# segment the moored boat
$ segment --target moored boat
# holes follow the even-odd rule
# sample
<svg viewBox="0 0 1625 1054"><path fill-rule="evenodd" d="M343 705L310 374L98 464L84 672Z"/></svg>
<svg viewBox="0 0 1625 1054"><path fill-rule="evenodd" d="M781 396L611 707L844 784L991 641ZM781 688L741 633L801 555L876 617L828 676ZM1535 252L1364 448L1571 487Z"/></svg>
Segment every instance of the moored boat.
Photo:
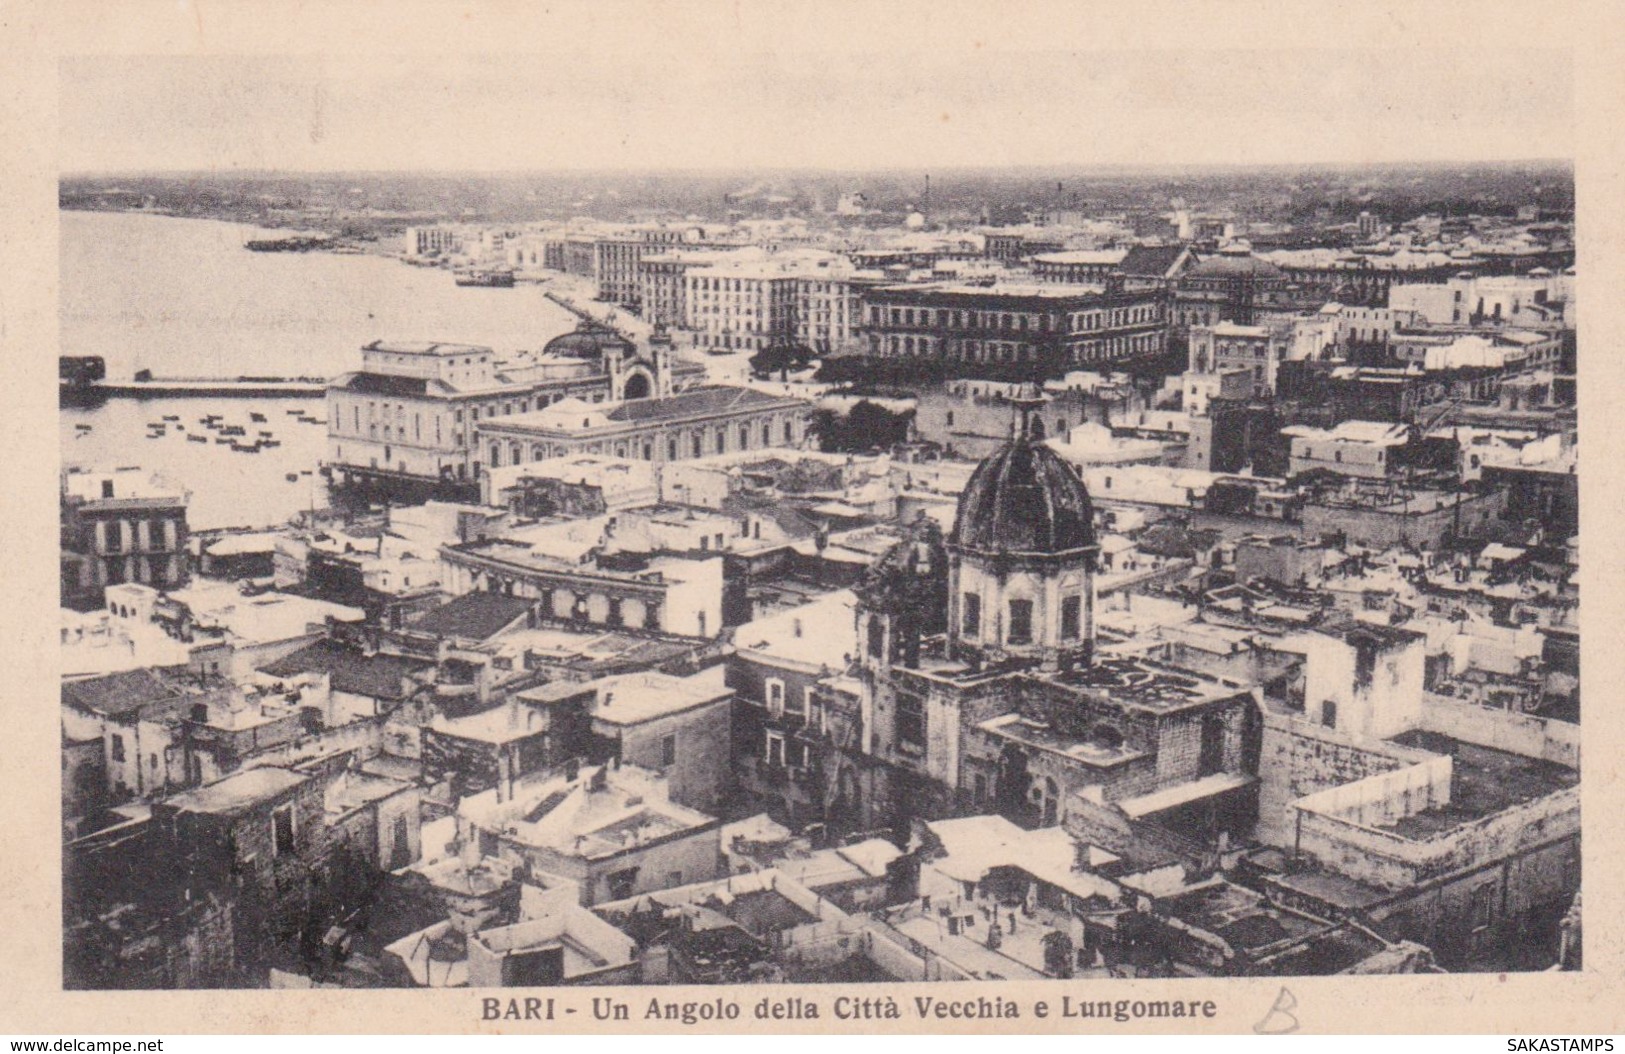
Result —
<svg viewBox="0 0 1625 1054"><path fill-rule="evenodd" d="M514 272L506 270L471 270L456 274L455 279L456 285L465 287L510 288L516 284Z"/></svg>

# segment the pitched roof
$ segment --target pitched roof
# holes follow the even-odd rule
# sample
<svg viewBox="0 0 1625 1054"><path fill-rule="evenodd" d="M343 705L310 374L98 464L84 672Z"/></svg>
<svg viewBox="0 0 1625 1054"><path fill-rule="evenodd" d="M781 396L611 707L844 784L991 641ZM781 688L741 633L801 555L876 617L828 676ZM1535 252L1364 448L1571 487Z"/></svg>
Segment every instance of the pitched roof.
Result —
<svg viewBox="0 0 1625 1054"><path fill-rule="evenodd" d="M406 695L402 682L409 676L432 666L431 662L399 656L380 654L369 655L329 640L321 640L260 668L262 672L274 677L291 677L304 673L322 673L330 676L333 689L374 698L399 699Z"/></svg>
<svg viewBox="0 0 1625 1054"><path fill-rule="evenodd" d="M723 499L719 511L736 516L751 514L774 521L788 538L814 537L820 525L793 506L777 501L738 495L729 495Z"/></svg>
<svg viewBox="0 0 1625 1054"><path fill-rule="evenodd" d="M183 694L181 689L163 676L157 669L143 668L63 683L61 687L61 699L64 704L99 714L113 716L129 713L156 702L173 698Z"/></svg>
<svg viewBox="0 0 1625 1054"><path fill-rule="evenodd" d="M1175 244L1160 246L1135 246L1129 249L1117 269L1121 274L1144 277L1164 278L1186 250L1186 246Z"/></svg>
<svg viewBox="0 0 1625 1054"><path fill-rule="evenodd" d="M428 380L424 378L359 372L350 375L348 379L342 382L342 387L352 392L393 396L422 396L428 391Z"/></svg>
<svg viewBox="0 0 1625 1054"><path fill-rule="evenodd" d="M614 421L637 421L674 419L729 411L794 403L800 401L772 395L752 389L728 386L704 386L662 398L629 400L608 411L605 416Z"/></svg>
<svg viewBox="0 0 1625 1054"><path fill-rule="evenodd" d="M456 597L442 605L429 611L408 626L410 631L445 637L482 641L492 637L529 612L531 606L524 600L486 591L476 591Z"/></svg>

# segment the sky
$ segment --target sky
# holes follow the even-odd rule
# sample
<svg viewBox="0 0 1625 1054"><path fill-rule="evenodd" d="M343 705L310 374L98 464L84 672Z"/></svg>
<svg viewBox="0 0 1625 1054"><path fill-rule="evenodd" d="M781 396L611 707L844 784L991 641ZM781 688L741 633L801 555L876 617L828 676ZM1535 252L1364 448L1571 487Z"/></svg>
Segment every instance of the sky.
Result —
<svg viewBox="0 0 1625 1054"><path fill-rule="evenodd" d="M1027 166L1264 164L1567 159L1574 153L1574 76L1568 51L1554 50L1003 51L977 44L922 53L721 52L664 54L656 61L593 48L533 55L337 56L106 55L62 60L59 85L60 160L63 172L239 170L324 171L494 171L806 168L843 170Z"/></svg>

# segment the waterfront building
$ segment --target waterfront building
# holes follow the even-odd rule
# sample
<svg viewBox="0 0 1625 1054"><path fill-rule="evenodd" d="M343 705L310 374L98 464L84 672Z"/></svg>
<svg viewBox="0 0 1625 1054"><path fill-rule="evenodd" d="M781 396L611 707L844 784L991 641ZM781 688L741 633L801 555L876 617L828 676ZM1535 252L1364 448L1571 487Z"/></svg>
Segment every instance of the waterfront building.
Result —
<svg viewBox="0 0 1625 1054"><path fill-rule="evenodd" d="M138 467L95 472L71 467L62 473L60 494L61 540L61 603L84 611L101 606L106 586L127 582L139 583L163 590L176 588L187 582L187 509L189 493Z"/></svg>
<svg viewBox="0 0 1625 1054"><path fill-rule="evenodd" d="M654 341L643 347L602 326L585 323L576 331L551 340L540 352L501 359L489 347L439 342L374 342L363 348L362 369L336 378L328 388L328 465L344 482L415 495L441 494L460 499L476 499L483 469L505 463L483 459L477 429L483 421L531 412L568 399L588 403L629 400L669 394L698 380L702 367L672 363L670 344Z"/></svg>
<svg viewBox="0 0 1625 1054"><path fill-rule="evenodd" d="M461 233L454 228L441 226L407 228L403 236L403 251L406 256L413 259L431 256L447 256L461 251L463 243Z"/></svg>

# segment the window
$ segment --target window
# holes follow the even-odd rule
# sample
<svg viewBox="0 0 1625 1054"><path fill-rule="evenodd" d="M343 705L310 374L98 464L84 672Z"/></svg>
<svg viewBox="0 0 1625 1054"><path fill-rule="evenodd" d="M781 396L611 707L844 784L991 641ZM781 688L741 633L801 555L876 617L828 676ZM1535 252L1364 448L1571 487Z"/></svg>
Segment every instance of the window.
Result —
<svg viewBox="0 0 1625 1054"><path fill-rule="evenodd" d="M923 750L925 746L926 720L923 703L920 699L914 696L900 693L897 697L896 738L900 747L911 748L917 751Z"/></svg>
<svg viewBox="0 0 1625 1054"><path fill-rule="evenodd" d="M118 734L112 735L110 744L112 761L121 762L125 761L125 746L122 736Z"/></svg>
<svg viewBox="0 0 1625 1054"><path fill-rule="evenodd" d="M785 688L783 680L770 678L765 683L766 702L769 709L774 715L783 714L785 707Z"/></svg>
<svg viewBox="0 0 1625 1054"><path fill-rule="evenodd" d="M1337 708L1337 704L1331 700L1327 700L1323 702L1322 713L1322 725L1329 728L1336 728Z"/></svg>
<svg viewBox="0 0 1625 1054"><path fill-rule="evenodd" d="M794 739L785 741L785 763L787 767L794 769L802 769L807 767L808 761L807 745Z"/></svg>
<svg viewBox="0 0 1625 1054"><path fill-rule="evenodd" d="M978 594L972 593L964 593L962 604L962 635L971 638L978 638L980 631L980 598Z"/></svg>
<svg viewBox="0 0 1625 1054"><path fill-rule="evenodd" d="M812 690L810 686L803 688L801 694L789 693L784 697L784 711L788 716L803 717L808 713L808 700Z"/></svg>
<svg viewBox="0 0 1625 1054"><path fill-rule="evenodd" d="M1495 884L1491 882L1479 886L1472 891L1470 910L1471 916L1470 923L1474 930L1486 929L1493 922Z"/></svg>
<svg viewBox="0 0 1625 1054"><path fill-rule="evenodd" d="M785 739L781 733L769 731L766 736L765 759L768 765L781 766L785 765Z"/></svg>
<svg viewBox="0 0 1625 1054"><path fill-rule="evenodd" d="M1009 621L1006 642L1013 644L1026 644L1032 642L1032 600L1014 599L1009 602Z"/></svg>
<svg viewBox="0 0 1625 1054"><path fill-rule="evenodd" d="M664 736L661 742L661 767L668 768L675 764L677 757L677 751L676 734Z"/></svg>
<svg viewBox="0 0 1625 1054"><path fill-rule="evenodd" d="M291 804L275 808L272 813L273 847L275 855L280 856L293 854L295 847L294 836L295 834L293 808Z"/></svg>
<svg viewBox="0 0 1625 1054"><path fill-rule="evenodd" d="M633 867L606 874L606 883L608 890L608 900L621 900L632 896L636 890L636 880L639 868Z"/></svg>
<svg viewBox="0 0 1625 1054"><path fill-rule="evenodd" d="M1081 637L1081 596L1073 595L1063 598L1061 609L1061 623L1060 632L1063 640L1074 640Z"/></svg>

